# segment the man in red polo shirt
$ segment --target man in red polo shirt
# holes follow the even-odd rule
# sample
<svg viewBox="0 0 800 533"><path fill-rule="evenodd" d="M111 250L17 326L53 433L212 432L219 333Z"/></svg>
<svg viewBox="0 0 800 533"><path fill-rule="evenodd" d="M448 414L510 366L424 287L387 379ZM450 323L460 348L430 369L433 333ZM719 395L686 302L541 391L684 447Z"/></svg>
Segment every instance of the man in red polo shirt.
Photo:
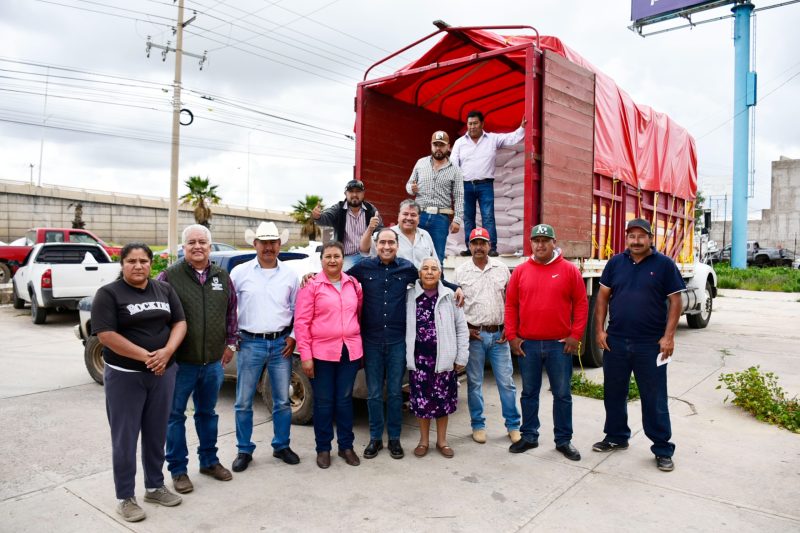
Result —
<svg viewBox="0 0 800 533"><path fill-rule="evenodd" d="M582 457L572 443L572 400L570 386L572 371L572 356L576 353L586 325L588 308L585 286L580 272L575 265L565 260L557 248L554 229L545 223L532 227L531 236L532 257L513 271L507 289L505 321L506 336L510 343L511 352L520 357L519 364L523 387L520 401L522 410L521 439L509 447L510 453L521 453L538 446L540 424L538 415L542 370L546 368L553 396L554 433L556 449L570 460L577 461Z"/></svg>

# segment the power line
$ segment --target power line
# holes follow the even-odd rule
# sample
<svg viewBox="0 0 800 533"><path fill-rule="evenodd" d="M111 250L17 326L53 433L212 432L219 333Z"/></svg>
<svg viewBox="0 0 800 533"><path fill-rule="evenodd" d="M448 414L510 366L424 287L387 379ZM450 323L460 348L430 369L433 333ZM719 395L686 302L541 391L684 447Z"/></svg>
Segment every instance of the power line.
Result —
<svg viewBox="0 0 800 533"><path fill-rule="evenodd" d="M68 4L64 4L50 0L36 0L38 2L66 7L79 10L121 18L126 19L150 23L151 24L165 26L170 28L174 25L155 22L148 20L144 20L139 18L116 14L82 7ZM159 17L163 19L167 17ZM152 16L149 13L148 16Z"/></svg>

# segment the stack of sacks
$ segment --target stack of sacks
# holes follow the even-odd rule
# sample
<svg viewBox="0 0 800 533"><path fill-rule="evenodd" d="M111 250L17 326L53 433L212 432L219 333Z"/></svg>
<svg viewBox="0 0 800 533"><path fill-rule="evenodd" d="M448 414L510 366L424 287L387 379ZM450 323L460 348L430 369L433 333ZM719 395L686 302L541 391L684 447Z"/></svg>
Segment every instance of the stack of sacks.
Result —
<svg viewBox="0 0 800 533"><path fill-rule="evenodd" d="M494 188L495 194L495 218L497 230L498 242L497 250L501 254L510 254L521 253L523 246L524 202L524 142L511 147L498 149L497 153Z"/></svg>

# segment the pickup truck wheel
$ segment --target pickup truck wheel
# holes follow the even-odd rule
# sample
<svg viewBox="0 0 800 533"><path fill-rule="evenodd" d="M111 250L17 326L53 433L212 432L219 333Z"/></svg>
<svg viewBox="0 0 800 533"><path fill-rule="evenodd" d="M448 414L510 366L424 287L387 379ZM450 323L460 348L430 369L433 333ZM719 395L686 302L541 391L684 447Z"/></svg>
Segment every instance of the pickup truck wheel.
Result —
<svg viewBox="0 0 800 533"><path fill-rule="evenodd" d="M583 364L589 367L602 367L603 361L603 349L595 342L596 335L594 321L595 307L597 295L597 291L599 291L599 285L591 297L589 303L588 321L581 347ZM606 317L606 327L608 324L608 314Z"/></svg>
<svg viewBox="0 0 800 533"><path fill-rule="evenodd" d="M31 316L33 324L44 324L46 320L47 312L45 308L40 307L36 299L35 294L31 294Z"/></svg>
<svg viewBox="0 0 800 533"><path fill-rule="evenodd" d="M686 315L687 323L690 328L695 329L701 329L706 327L710 321L713 308L712 286L710 282L707 281L705 288L705 293L706 301L700 313L696 314Z"/></svg>
<svg viewBox="0 0 800 533"><path fill-rule="evenodd" d="M310 381L303 371L301 365L299 357L293 356L292 374L290 380L289 400L292 412L292 424L299 425L306 424L311 421L313 412L313 392ZM261 388L262 400L271 413L273 406L271 388L267 370L265 370L262 376Z"/></svg>
<svg viewBox="0 0 800 533"><path fill-rule="evenodd" d="M8 265L4 263L0 263L0 284L4 284L9 282L12 278L10 269Z"/></svg>
<svg viewBox="0 0 800 533"><path fill-rule="evenodd" d="M98 384L103 385L104 381L104 361L102 355L103 346L96 335L92 335L86 340L84 354L85 365L89 374Z"/></svg>
<svg viewBox="0 0 800 533"><path fill-rule="evenodd" d="M25 301L17 296L17 291L16 282L12 282L12 293L13 291L12 297L13 309L23 309L25 305Z"/></svg>

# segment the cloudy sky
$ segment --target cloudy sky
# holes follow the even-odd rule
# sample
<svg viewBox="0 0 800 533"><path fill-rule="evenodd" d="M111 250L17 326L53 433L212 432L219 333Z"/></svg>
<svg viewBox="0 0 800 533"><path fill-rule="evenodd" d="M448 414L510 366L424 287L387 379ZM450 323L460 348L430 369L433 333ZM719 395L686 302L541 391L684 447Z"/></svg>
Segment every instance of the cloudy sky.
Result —
<svg viewBox="0 0 800 533"><path fill-rule="evenodd" d="M714 200L730 193L732 166L732 88L734 56L731 19L641 39L629 30L630 4L624 0L538 0L529 2L330 0L186 0L186 19L197 13L185 34L184 51L208 55L202 71L193 57L184 58L182 106L193 111L195 123L182 129L180 182L192 175L206 176L218 185L224 203L285 210L304 194L320 194L329 203L340 200L344 183L352 176L355 85L370 64L434 30L431 22L439 18L453 25L530 24L546 35L555 35L617 81L637 101L669 114L693 134L698 146L700 189ZM169 195L171 106L174 54L162 62L160 49L144 54L148 35L156 45L175 40L171 29L178 11L171 0L1 0L0 17L0 179L23 181L154 196ZM799 3L757 13L755 28L755 68L760 76L755 127L755 195L748 204L752 215L770 204L770 162L783 155L800 159L800 7ZM390 62L386 74L419 56L422 49ZM729 8L720 8L696 19L728 15ZM755 0L756 8L777 4L777 0Z"/></svg>

